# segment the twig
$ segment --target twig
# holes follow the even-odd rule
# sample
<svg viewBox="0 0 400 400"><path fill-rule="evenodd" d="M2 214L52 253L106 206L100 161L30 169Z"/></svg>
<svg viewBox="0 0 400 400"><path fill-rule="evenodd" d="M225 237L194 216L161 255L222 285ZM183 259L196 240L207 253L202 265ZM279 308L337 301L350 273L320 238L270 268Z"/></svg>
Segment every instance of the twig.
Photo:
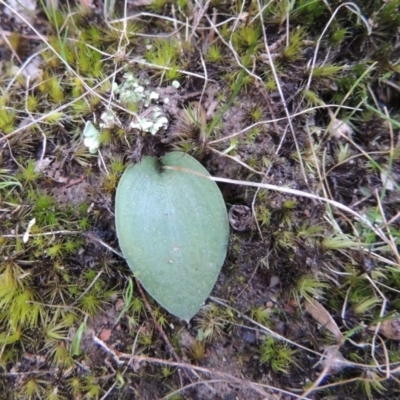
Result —
<svg viewBox="0 0 400 400"><path fill-rule="evenodd" d="M265 29L262 29L263 39L265 47L268 57L270 64L271 70L274 77L281 100L283 106L287 117L288 122L296 148L296 150L299 156L299 161L302 172L303 178L306 183L308 183L307 175L305 171L304 164L301 156L300 149L296 136L296 135L292 121L292 117L290 114L285 97L283 93L279 78L271 55L266 34ZM264 26L264 19L262 13L259 14L261 26ZM260 0L257 0L258 7L261 8Z"/></svg>
<svg viewBox="0 0 400 400"><path fill-rule="evenodd" d="M181 362L176 362L150 357L139 355L134 356L121 354L120 358L133 358L136 363L146 362L160 364L192 371L202 372L211 375L220 376L224 378L229 382L235 383L243 386L248 387L254 390L263 396L269 396L262 388L263 387L282 393L300 398L301 397L283 389L273 387L268 385L256 383L238 378L230 374L216 370L212 370L204 367L201 367ZM208 384L205 381L204 384ZM268 399L270 397L264 397Z"/></svg>
<svg viewBox="0 0 400 400"><path fill-rule="evenodd" d="M151 316L154 323L159 333L162 337L167 346L169 351L173 357L177 362L181 362L180 358L174 349L171 343L166 335L164 331L157 321L152 309L147 299L147 297L138 279L136 279L136 283L140 293L142 297L145 304L146 308Z"/></svg>
<svg viewBox="0 0 400 400"><path fill-rule="evenodd" d="M136 283L137 285L144 302L147 309L150 314L154 324L159 333L162 337L167 346L169 351L177 363L182 363L182 362L179 356L174 349L170 341L162 328L158 322L149 303L142 287L139 281L136 278ZM200 379L200 377L196 372L192 370L192 374L198 379ZM209 387L212 392L216 392L213 388ZM190 376L188 374L188 378L191 380Z"/></svg>
<svg viewBox="0 0 400 400"><path fill-rule="evenodd" d="M221 142L232 138L251 130L257 126L287 120L288 118L287 116L279 118L273 119L260 121L253 124L241 130L230 135L225 136L221 138L213 140L208 142L209 145ZM358 111L362 111L361 109L345 106L332 104L330 105L325 105L312 107L310 108L291 115L290 118L296 117L300 115L306 114L315 110L321 109L338 108L354 110Z"/></svg>

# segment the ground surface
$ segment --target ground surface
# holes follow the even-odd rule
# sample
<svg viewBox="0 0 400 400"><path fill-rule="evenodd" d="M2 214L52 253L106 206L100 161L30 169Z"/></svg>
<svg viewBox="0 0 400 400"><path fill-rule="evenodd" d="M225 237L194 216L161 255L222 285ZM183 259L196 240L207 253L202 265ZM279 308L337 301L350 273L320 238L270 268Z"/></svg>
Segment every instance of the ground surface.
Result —
<svg viewBox="0 0 400 400"><path fill-rule="evenodd" d="M87 1L56 6L33 3L30 13L12 2L1 2L0 88L0 398L9 399L337 399L394 399L399 397L400 339L399 304L400 276L399 236L400 172L399 112L400 96L400 1L365 1L361 9L352 3L313 1L129 1L113 5ZM115 189L125 167L148 155L160 157L172 150L185 151L200 161L213 176L229 180L218 184L230 214L230 237L227 257L207 303L188 324L173 317L147 295L120 256L114 223Z"/></svg>

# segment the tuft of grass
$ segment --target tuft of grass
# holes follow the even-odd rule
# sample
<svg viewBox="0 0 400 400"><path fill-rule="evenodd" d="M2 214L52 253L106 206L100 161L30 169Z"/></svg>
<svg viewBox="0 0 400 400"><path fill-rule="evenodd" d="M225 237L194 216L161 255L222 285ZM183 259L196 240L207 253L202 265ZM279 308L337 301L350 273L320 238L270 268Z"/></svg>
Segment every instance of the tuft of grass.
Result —
<svg viewBox="0 0 400 400"><path fill-rule="evenodd" d="M314 78L328 78L333 79L338 75L344 70L344 67L339 65L334 65L324 64L326 65L317 66L313 69L312 73Z"/></svg>
<svg viewBox="0 0 400 400"><path fill-rule="evenodd" d="M357 314L363 314L371 312L374 308L376 306L381 304L382 303L382 299L378 297L372 296L374 297L366 297L362 300L353 306L353 311Z"/></svg>
<svg viewBox="0 0 400 400"><path fill-rule="evenodd" d="M294 289L292 289L292 297L296 299L297 304L300 305L303 298L307 300L314 298L324 298L324 289L328 289L330 287L329 284L322 281L318 278L314 276L310 275L304 275L299 278Z"/></svg>
<svg viewBox="0 0 400 400"><path fill-rule="evenodd" d="M108 170L108 174L106 175L102 185L102 189L103 189L105 193L114 193L120 176L123 171L124 167L124 165L120 159L116 158L116 159L112 160Z"/></svg>
<svg viewBox="0 0 400 400"><path fill-rule="evenodd" d="M386 390L385 386L381 383L379 375L374 371L366 371L363 379L359 381L358 386L365 394L369 400L375 399L377 394L380 396L383 396Z"/></svg>
<svg viewBox="0 0 400 400"><path fill-rule="evenodd" d="M267 311L265 307L254 307L250 312L251 318L253 319L260 324L264 325L269 327L271 324L271 313Z"/></svg>
<svg viewBox="0 0 400 400"><path fill-rule="evenodd" d="M179 111L174 127L172 137L175 141L174 148L184 150L190 153L202 151L205 145L207 137L207 127L206 114L204 109L199 103L189 103L186 107Z"/></svg>
<svg viewBox="0 0 400 400"><path fill-rule="evenodd" d="M206 355L205 341L200 341L196 339L193 343L189 350L188 354L191 359L195 362L199 362L203 360Z"/></svg>
<svg viewBox="0 0 400 400"><path fill-rule="evenodd" d="M323 249L336 250L341 249L356 248L361 244L353 240L348 236L339 234L340 235L331 235L323 239L322 244Z"/></svg>
<svg viewBox="0 0 400 400"><path fill-rule="evenodd" d="M223 315L223 311L213 303L203 307L199 314L196 318L196 326L198 330L197 338L201 341L211 341L216 338L222 335L222 332L225 325L221 318Z"/></svg>
<svg viewBox="0 0 400 400"><path fill-rule="evenodd" d="M9 187L9 188L18 186L21 187L21 183L18 180L18 179L8 174L10 171L6 169L1 169L0 167L0 190Z"/></svg>

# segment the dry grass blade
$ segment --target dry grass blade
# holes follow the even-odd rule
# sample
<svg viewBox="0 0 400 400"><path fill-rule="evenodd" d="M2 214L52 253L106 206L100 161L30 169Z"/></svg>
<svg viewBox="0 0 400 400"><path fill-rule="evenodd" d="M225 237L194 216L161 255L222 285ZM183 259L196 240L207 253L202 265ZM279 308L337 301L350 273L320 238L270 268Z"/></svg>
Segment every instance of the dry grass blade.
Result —
<svg viewBox="0 0 400 400"><path fill-rule="evenodd" d="M269 184L229 179L225 178L201 175L193 171L178 167L163 166L166 169L178 170L182 172L194 174L217 182L229 183L231 184L266 189L308 198L324 202L329 204L356 217L359 221L363 223L378 235L384 242L390 246L390 242L387 237L383 234L381 230L375 228L368 219L355 211L339 202L310 193L285 187Z"/></svg>

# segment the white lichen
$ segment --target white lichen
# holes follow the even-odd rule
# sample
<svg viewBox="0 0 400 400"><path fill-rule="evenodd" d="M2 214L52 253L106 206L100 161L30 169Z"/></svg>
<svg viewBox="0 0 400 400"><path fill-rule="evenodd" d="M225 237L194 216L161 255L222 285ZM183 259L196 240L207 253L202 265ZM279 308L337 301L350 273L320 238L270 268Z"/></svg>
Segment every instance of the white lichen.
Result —
<svg viewBox="0 0 400 400"><path fill-rule="evenodd" d="M138 129L144 132L148 132L154 135L161 129L167 129L169 121L161 112L160 108L156 107L153 112L151 119L143 117L144 118L140 118L138 122L133 122L129 125L134 129Z"/></svg>
<svg viewBox="0 0 400 400"><path fill-rule="evenodd" d="M130 72L124 73L124 82L120 84L114 82L112 88L112 92L118 102L122 103L126 108L135 105L139 109L144 107L148 109L151 105L153 109L151 113L145 112L146 116L141 117L137 120L131 122L130 127L134 129L138 129L144 132L148 132L154 135L162 129L166 129L169 123L168 119L162 112L161 108L156 105L160 102L168 105L169 99L167 98L160 100L160 94L155 91L145 89L150 83L146 80L139 80ZM99 141L100 133L89 120L84 127L84 145L89 148L90 153L96 153L99 146ZM99 126L102 129L109 129L120 125L117 114L109 108L101 114ZM171 83L173 87L178 88L180 85L177 80Z"/></svg>
<svg viewBox="0 0 400 400"><path fill-rule="evenodd" d="M115 126L117 119L117 117L113 110L108 109L110 110L105 111L102 113L100 119L103 121L99 123L99 127L101 128L105 128L109 129Z"/></svg>
<svg viewBox="0 0 400 400"><path fill-rule="evenodd" d="M90 154L95 154L97 151L99 147L100 143L100 133L91 121L87 121L84 130L83 129L84 144L89 150Z"/></svg>

